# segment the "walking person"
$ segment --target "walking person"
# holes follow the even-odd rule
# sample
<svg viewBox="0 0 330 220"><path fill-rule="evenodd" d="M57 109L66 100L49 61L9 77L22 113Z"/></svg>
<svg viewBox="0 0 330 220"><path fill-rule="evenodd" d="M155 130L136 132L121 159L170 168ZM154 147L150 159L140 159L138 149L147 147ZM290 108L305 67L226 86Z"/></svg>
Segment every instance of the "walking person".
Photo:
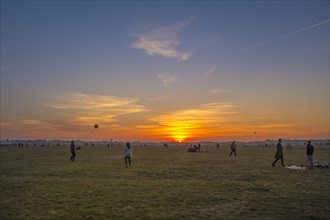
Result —
<svg viewBox="0 0 330 220"><path fill-rule="evenodd" d="M311 141L307 141L307 156L309 163L309 168L312 169L313 169L313 164L314 166L313 161L313 157L314 147L311 143Z"/></svg>
<svg viewBox="0 0 330 220"><path fill-rule="evenodd" d="M285 166L283 160L283 148L281 142L282 144L282 139L279 139L277 145L277 150L275 156L275 160L272 164L272 166L275 166L276 162L280 159L281 159L281 163L283 167Z"/></svg>
<svg viewBox="0 0 330 220"><path fill-rule="evenodd" d="M231 145L231 152L229 156L233 155L231 154L234 153L235 158L236 156L236 143L234 140Z"/></svg>
<svg viewBox="0 0 330 220"><path fill-rule="evenodd" d="M71 161L74 161L76 156L76 151L74 141L71 141L70 150L70 151L72 155L70 158Z"/></svg>
<svg viewBox="0 0 330 220"><path fill-rule="evenodd" d="M126 168L131 165L132 151L129 141L128 143L127 141L126 146L124 152L124 153Z"/></svg>

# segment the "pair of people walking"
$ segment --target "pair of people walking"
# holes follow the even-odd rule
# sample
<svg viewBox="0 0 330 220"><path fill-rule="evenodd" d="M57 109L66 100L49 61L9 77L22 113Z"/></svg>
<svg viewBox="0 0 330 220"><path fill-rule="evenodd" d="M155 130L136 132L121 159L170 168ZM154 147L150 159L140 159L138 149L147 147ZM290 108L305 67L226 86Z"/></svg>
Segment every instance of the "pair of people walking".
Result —
<svg viewBox="0 0 330 220"><path fill-rule="evenodd" d="M275 156L275 160L272 164L272 166L276 166L275 165L278 160L281 160L281 163L283 167L285 166L284 163L283 150L282 143L282 139L279 139L277 145L277 150ZM307 153L306 151L309 164L309 168L312 169L313 169L313 157L314 147L311 143L311 141L307 141L307 148L306 146Z"/></svg>

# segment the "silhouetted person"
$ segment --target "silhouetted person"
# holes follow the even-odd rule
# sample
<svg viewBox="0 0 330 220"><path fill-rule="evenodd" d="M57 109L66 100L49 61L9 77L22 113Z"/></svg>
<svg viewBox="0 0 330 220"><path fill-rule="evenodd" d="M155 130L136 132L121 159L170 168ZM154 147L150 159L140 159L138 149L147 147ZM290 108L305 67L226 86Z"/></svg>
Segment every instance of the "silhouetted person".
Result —
<svg viewBox="0 0 330 220"><path fill-rule="evenodd" d="M229 156L233 155L231 154L234 153L235 158L236 156L236 144L234 140L231 145L231 152Z"/></svg>
<svg viewBox="0 0 330 220"><path fill-rule="evenodd" d="M75 161L74 160L76 156L76 151L74 141L71 141L70 150L70 151L72 155L70 158L71 161Z"/></svg>
<svg viewBox="0 0 330 220"><path fill-rule="evenodd" d="M272 164L272 166L275 166L276 162L280 159L281 159L281 163L283 167L285 166L283 160L283 148L281 142L282 144L282 139L279 139L277 145L277 149L274 159L275 157L275 160Z"/></svg>
<svg viewBox="0 0 330 220"><path fill-rule="evenodd" d="M132 151L129 141L128 143L127 141L126 146L124 151L125 163L127 168L129 164L129 166L131 165Z"/></svg>
<svg viewBox="0 0 330 220"><path fill-rule="evenodd" d="M309 163L309 168L312 169L313 169L313 164L314 166L313 161L313 157L314 147L311 143L311 141L307 141L307 148L306 146L307 150L307 156Z"/></svg>

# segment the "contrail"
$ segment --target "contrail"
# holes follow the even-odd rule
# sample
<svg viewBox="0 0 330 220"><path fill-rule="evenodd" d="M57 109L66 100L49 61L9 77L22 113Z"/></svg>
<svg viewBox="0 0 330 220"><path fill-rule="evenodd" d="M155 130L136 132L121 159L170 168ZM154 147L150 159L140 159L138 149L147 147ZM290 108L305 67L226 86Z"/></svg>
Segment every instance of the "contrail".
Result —
<svg viewBox="0 0 330 220"><path fill-rule="evenodd" d="M263 45L279 39L284 38L286 37L297 33L314 27L321 25L330 21L330 19L327 19L327 20L320 22L304 28L288 33L271 39L255 44L245 48L241 49L239 52L247 50Z"/></svg>

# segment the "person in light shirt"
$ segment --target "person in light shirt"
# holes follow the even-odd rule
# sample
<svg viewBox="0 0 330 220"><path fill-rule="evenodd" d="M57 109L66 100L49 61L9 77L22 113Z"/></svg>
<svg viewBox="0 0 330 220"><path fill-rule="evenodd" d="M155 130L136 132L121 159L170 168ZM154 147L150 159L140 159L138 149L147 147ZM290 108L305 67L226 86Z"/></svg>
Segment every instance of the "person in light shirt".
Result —
<svg viewBox="0 0 330 220"><path fill-rule="evenodd" d="M129 142L127 142L125 146L124 155L125 160L126 168L129 166L131 166L132 150L132 149Z"/></svg>

